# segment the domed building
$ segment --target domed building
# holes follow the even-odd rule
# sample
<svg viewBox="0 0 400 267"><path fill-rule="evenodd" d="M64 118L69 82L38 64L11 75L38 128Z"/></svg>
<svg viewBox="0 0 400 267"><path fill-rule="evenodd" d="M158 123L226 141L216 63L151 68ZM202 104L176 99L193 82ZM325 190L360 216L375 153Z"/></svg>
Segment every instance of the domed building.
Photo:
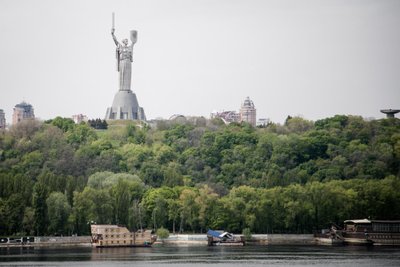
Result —
<svg viewBox="0 0 400 267"><path fill-rule="evenodd" d="M245 101L242 103L240 111L240 121L249 123L250 124L254 127L256 126L256 110L253 101L248 97L246 97Z"/></svg>
<svg viewBox="0 0 400 267"><path fill-rule="evenodd" d="M35 118L34 114L34 110L31 104L27 103L23 101L19 104L17 104L14 108L13 116L12 121L13 119L13 124L17 124L19 122L23 120L29 119L33 119Z"/></svg>

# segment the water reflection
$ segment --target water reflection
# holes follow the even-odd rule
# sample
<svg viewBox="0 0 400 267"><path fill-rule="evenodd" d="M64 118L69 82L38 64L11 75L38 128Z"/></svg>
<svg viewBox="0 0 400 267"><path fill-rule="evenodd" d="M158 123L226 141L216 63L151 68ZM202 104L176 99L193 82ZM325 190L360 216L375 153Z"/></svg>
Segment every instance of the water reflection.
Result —
<svg viewBox="0 0 400 267"><path fill-rule="evenodd" d="M400 266L400 249L396 247L340 247L318 246L273 246L251 247L207 247L164 247L142 248L93 248L89 247L75 248L0 248L0 265L50 266L78 266L83 264L97 266L123 266L135 263L135 266L162 266L166 264L178 264L183 267L188 266L193 267L204 266L218 263L221 267L234 266L247 267L263 265L276 266L307 266L312 265L316 267L329 266Z"/></svg>

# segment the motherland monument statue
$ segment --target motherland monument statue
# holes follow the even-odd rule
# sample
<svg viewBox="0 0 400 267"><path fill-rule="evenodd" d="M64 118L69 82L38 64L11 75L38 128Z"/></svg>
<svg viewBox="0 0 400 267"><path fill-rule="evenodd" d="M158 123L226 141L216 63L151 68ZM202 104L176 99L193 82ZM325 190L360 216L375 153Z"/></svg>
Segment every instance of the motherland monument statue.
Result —
<svg viewBox="0 0 400 267"><path fill-rule="evenodd" d="M146 120L143 108L139 106L135 93L132 92L131 87L132 66L133 58L133 47L137 40L137 31L133 30L130 31L130 35L131 45L129 45L128 39L123 39L121 44L115 36L115 17L113 12L112 17L112 25L111 34L116 47L117 70L119 73L119 90L115 95L112 107L108 108L106 114L106 120L116 120L120 119L125 120Z"/></svg>

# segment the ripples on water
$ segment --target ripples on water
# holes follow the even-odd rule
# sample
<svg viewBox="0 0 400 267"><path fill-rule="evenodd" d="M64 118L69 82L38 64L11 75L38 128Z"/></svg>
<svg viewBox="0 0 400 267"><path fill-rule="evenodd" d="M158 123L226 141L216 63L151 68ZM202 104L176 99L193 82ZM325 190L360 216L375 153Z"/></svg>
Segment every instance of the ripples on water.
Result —
<svg viewBox="0 0 400 267"><path fill-rule="evenodd" d="M183 267L187 266L194 267L217 265L221 267L230 266L242 267L261 266L294 266L298 267L307 266L321 267L326 266L369 266L373 267L380 266L400 266L400 247L342 247L320 246L267 246L249 247L164 247L142 248L90 248L86 247L80 248L24 248L0 249L0 265L15 266L131 266L139 267L146 266L173 266L177 265Z"/></svg>

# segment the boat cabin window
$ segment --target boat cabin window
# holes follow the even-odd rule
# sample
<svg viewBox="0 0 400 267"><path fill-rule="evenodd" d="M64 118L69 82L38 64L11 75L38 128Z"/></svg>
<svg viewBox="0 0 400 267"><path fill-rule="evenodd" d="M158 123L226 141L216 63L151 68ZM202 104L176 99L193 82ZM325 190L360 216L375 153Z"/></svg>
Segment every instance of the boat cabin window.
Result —
<svg viewBox="0 0 400 267"><path fill-rule="evenodd" d="M400 223L374 223L373 226L373 231L378 232L392 232L399 233L400 231Z"/></svg>
<svg viewBox="0 0 400 267"><path fill-rule="evenodd" d="M372 228L371 224L350 224L350 223L345 225L345 230L348 231L358 232L371 231L372 229Z"/></svg>

